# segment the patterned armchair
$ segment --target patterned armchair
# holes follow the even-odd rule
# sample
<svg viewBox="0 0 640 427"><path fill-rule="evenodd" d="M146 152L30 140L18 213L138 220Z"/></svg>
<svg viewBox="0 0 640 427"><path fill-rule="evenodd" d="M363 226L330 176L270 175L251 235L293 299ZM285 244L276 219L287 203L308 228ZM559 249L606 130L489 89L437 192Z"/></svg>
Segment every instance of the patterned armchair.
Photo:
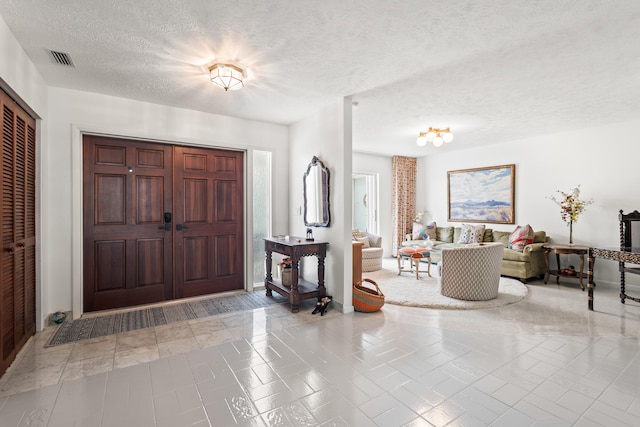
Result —
<svg viewBox="0 0 640 427"><path fill-rule="evenodd" d="M453 298L472 301L482 301L497 298L498 292L504 247L503 243L494 243L471 244L464 247L448 248L443 248L441 260L438 266L440 273L439 285L441 294Z"/></svg>
<svg viewBox="0 0 640 427"><path fill-rule="evenodd" d="M353 230L353 239L364 243L362 251L362 271L367 272L376 271L382 269L382 259L383 255L382 240L381 236L370 233L357 230Z"/></svg>

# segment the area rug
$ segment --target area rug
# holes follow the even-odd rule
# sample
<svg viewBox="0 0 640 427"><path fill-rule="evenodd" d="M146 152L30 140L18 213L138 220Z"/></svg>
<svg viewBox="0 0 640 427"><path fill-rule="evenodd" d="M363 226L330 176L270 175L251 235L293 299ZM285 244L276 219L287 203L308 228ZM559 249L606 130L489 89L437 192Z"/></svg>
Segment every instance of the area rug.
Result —
<svg viewBox="0 0 640 427"><path fill-rule="evenodd" d="M431 265L431 273L433 277L429 277L426 272L419 274L420 279L416 280L415 273L405 272L398 276L397 259L384 259L383 264L383 269L373 272L363 273L363 277L373 280L377 283L385 297L385 303L399 305L440 309L455 309L460 310L493 308L518 302L526 298L529 289L518 280L502 277L500 278L499 293L496 299L485 301L466 301L442 296L439 291L436 265ZM425 265L421 265L421 269L426 269ZM404 265L408 267L408 262Z"/></svg>
<svg viewBox="0 0 640 427"><path fill-rule="evenodd" d="M267 297L263 290L249 293L220 297L215 297L182 303L177 303L131 311L121 312L108 315L81 318L63 322L46 345L48 347L98 337L161 325L226 313L255 309L287 302L284 298L274 293L274 297Z"/></svg>

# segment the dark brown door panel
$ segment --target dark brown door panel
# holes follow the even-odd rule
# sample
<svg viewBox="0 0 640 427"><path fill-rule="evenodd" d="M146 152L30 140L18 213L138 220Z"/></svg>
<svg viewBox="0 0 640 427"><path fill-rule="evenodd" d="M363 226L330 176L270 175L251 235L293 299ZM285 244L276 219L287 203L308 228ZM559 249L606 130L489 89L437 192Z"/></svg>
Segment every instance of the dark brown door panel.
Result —
<svg viewBox="0 0 640 427"><path fill-rule="evenodd" d="M35 121L15 102L4 92L0 90L0 124L1 140L0 163L2 167L0 202L0 376L15 358L17 353L35 332L35 256L36 234L35 206L36 194L36 142Z"/></svg>
<svg viewBox="0 0 640 427"><path fill-rule="evenodd" d="M96 136L85 136L83 141L84 153L83 171L84 221L84 312L157 302L173 298L173 238L171 229L165 230L164 213L172 211L172 147L167 145Z"/></svg>
<svg viewBox="0 0 640 427"><path fill-rule="evenodd" d="M174 198L176 206L176 259L175 263L176 283L176 296L181 297L200 295L223 291L243 289L244 285L243 258L243 153L220 150L192 148L188 147L174 147Z"/></svg>

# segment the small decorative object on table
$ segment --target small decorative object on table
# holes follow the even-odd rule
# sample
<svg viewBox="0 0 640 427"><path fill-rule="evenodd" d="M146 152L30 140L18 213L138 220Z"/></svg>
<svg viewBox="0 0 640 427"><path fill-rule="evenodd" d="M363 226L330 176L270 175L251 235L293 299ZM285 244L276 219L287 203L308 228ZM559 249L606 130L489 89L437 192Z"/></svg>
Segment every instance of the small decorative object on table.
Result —
<svg viewBox="0 0 640 427"><path fill-rule="evenodd" d="M306 240L309 241L314 241L313 233L311 228L307 228L306 231Z"/></svg>
<svg viewBox="0 0 640 427"><path fill-rule="evenodd" d="M280 264L281 270L281 277L282 285L289 287L292 285L292 263L291 258L287 257L282 260Z"/></svg>
<svg viewBox="0 0 640 427"><path fill-rule="evenodd" d="M574 222L577 222L579 216L586 208L586 206L594 203L593 199L586 200L582 200L579 198L580 194L580 185L579 185L567 193L559 190L555 191L563 197L558 197L554 195L547 197L561 207L561 218L569 227L569 245L573 245L572 234L572 226Z"/></svg>
<svg viewBox="0 0 640 427"><path fill-rule="evenodd" d="M384 295L381 291L376 282L370 279L364 278L362 283L353 283L353 294L352 298L355 311L364 312L374 312L380 310L384 303L385 302ZM364 286L364 282L368 282L376 288L374 289Z"/></svg>

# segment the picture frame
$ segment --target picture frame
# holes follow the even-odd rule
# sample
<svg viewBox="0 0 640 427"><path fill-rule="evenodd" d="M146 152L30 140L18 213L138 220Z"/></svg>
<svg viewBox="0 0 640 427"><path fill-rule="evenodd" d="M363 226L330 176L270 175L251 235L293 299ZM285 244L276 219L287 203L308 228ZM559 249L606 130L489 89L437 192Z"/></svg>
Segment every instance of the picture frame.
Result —
<svg viewBox="0 0 640 427"><path fill-rule="evenodd" d="M451 171L447 171L448 195L448 221L455 222L473 222L511 224L515 224L515 164L503 165Z"/></svg>

